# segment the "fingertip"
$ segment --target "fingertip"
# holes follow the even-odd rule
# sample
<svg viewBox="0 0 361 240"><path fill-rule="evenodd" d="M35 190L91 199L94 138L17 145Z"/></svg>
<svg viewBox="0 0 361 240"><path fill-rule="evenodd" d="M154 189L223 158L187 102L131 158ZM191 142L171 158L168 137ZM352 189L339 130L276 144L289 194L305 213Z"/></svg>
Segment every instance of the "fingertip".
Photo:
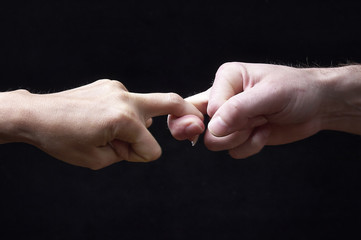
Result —
<svg viewBox="0 0 361 240"><path fill-rule="evenodd" d="M207 113L209 117L213 117L215 113L218 109L220 106L219 106L215 104L210 102L207 107Z"/></svg>
<svg viewBox="0 0 361 240"><path fill-rule="evenodd" d="M185 100L195 106L202 114L206 114L207 112L208 101L209 99L210 88L205 91L194 95L189 97L185 98Z"/></svg>
<svg viewBox="0 0 361 240"><path fill-rule="evenodd" d="M138 152L134 149L130 152L130 156L128 161L133 162L151 162L156 160L160 158L162 154L162 150L158 143L156 144L150 148L147 149L147 152L143 152L143 153Z"/></svg>
<svg viewBox="0 0 361 240"><path fill-rule="evenodd" d="M191 103L182 98L181 96L175 93L150 93L146 94L132 93L132 95L136 100L136 106L146 119L148 118L170 114L178 117L191 114L203 119L203 115L201 111L195 106Z"/></svg>
<svg viewBox="0 0 361 240"><path fill-rule="evenodd" d="M230 129L228 125L221 116L217 116L213 118L212 118L209 123L208 125L208 129L212 135L217 136L215 137L220 137L228 135L230 133Z"/></svg>
<svg viewBox="0 0 361 240"><path fill-rule="evenodd" d="M149 162L154 161L160 158L162 154L162 150L160 146L158 145L159 146L155 149L154 150L151 155L147 158L146 157L145 162Z"/></svg>
<svg viewBox="0 0 361 240"><path fill-rule="evenodd" d="M146 128L148 128L152 125L153 121L152 117L151 119L150 117L147 121L146 119L145 126L146 124Z"/></svg>
<svg viewBox="0 0 361 240"><path fill-rule="evenodd" d="M186 125L185 132L187 136L195 136L200 134L204 131L205 127L203 123L204 122L195 121L193 122L187 126Z"/></svg>
<svg viewBox="0 0 361 240"><path fill-rule="evenodd" d="M193 138L189 139L191 143L192 147L194 147L198 141L199 137L199 135L194 136Z"/></svg>

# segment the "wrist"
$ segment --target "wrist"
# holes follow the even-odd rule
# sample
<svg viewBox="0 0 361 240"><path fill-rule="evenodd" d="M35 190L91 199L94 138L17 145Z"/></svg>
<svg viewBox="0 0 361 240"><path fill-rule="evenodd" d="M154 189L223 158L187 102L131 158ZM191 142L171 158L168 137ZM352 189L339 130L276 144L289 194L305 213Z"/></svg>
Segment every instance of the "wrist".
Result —
<svg viewBox="0 0 361 240"><path fill-rule="evenodd" d="M30 125L32 112L31 108L33 108L31 100L32 98L32 94L26 90L15 90L17 91L6 92L0 93L0 102L1 100L0 109L0 143L21 142L29 142L31 138L30 136L31 132L31 127Z"/></svg>
<svg viewBox="0 0 361 240"><path fill-rule="evenodd" d="M361 66L357 65L335 68L326 68L317 70L317 79L322 87L322 97L324 100L322 106L321 113L322 130L332 130L341 131L358 134L361 134Z"/></svg>

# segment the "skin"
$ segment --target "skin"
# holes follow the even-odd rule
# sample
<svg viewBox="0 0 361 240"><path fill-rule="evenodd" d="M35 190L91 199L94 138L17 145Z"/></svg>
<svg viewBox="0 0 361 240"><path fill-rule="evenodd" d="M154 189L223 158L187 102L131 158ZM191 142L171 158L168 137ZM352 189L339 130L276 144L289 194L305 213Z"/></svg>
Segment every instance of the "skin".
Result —
<svg viewBox="0 0 361 240"><path fill-rule="evenodd" d="M93 83L73 89L61 92L49 94L33 94L25 90L0 93L0 143L21 142L31 144L54 157L68 163L92 169L99 169L123 160L134 162L147 162L159 158L161 154L161 148L147 128L152 124L152 117L163 115L172 114L179 117L188 115L197 116L197 119L203 119L203 115L192 105L175 93L159 93L141 94L128 92L124 85L118 81L110 80L99 80ZM203 129L189 127L187 133L192 136L205 129L204 125L200 125Z"/></svg>
<svg viewBox="0 0 361 240"><path fill-rule="evenodd" d="M322 130L336 130L361 135L361 66L356 65L336 68L307 68L303 69L269 64L254 64L233 62L223 64L218 70L212 87L206 91L186 99L199 109L203 114L207 114L211 118L204 136L204 141L208 149L215 151L228 150L231 156L235 158L245 158L257 153L266 145L280 145L304 139ZM195 138L184 131L185 122L200 125L203 120L195 116L178 117L170 115L168 119L169 128L173 136L178 140Z"/></svg>

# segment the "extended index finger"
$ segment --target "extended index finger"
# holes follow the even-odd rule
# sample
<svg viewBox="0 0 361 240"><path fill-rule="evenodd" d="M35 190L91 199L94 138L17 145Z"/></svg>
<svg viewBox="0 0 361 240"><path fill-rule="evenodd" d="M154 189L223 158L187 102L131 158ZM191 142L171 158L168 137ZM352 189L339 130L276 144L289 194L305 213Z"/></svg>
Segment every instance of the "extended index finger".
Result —
<svg viewBox="0 0 361 240"><path fill-rule="evenodd" d="M137 106L146 119L153 117L171 114L175 116L179 117L187 115L194 115L198 117L203 120L203 114L192 104L184 100L182 97L175 93L148 93L148 94L131 93L135 97Z"/></svg>

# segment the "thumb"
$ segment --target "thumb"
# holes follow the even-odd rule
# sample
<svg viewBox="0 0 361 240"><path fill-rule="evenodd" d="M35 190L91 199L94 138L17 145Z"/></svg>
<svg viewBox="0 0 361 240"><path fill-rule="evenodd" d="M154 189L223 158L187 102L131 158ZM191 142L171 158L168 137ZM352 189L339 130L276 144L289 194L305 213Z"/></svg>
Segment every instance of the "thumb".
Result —
<svg viewBox="0 0 361 240"><path fill-rule="evenodd" d="M258 85L232 97L223 104L215 113L208 125L208 128L211 133L216 136L226 136L233 132L256 127L264 124L268 121L267 116L273 113L279 112L283 109L286 102L277 91L271 91L261 86Z"/></svg>

